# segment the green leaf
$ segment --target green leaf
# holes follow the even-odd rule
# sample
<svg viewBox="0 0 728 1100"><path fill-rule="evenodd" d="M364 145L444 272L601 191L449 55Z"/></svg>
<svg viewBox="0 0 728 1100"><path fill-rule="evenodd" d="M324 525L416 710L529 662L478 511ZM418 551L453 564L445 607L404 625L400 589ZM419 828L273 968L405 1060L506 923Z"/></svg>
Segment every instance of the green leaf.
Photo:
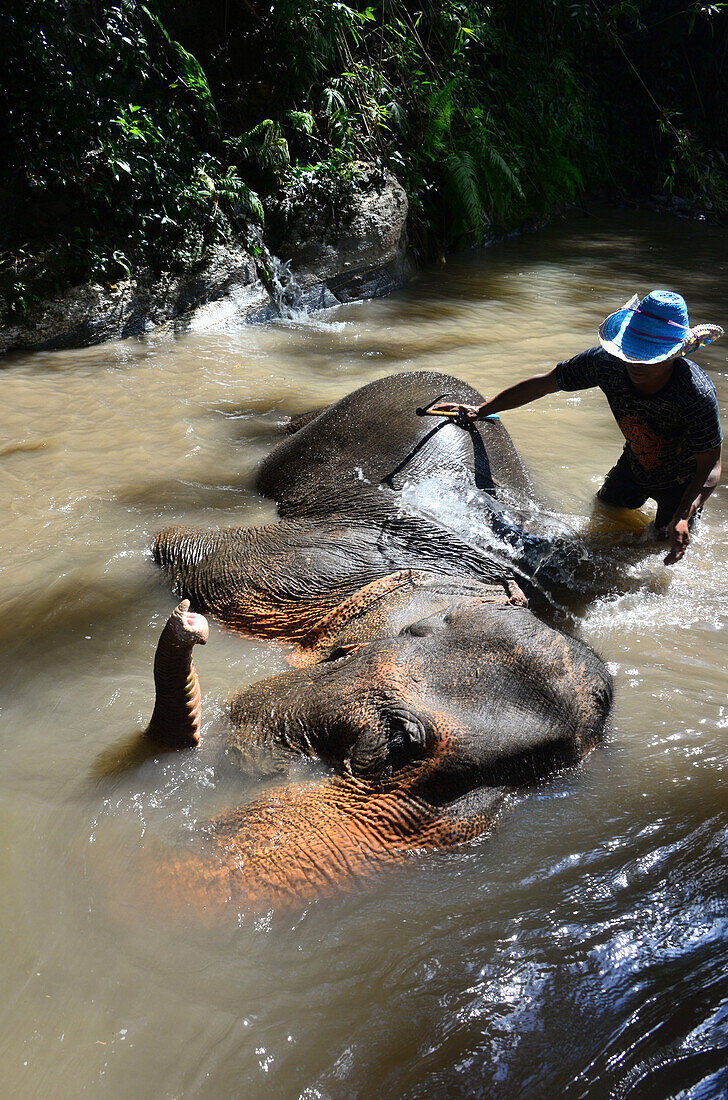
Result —
<svg viewBox="0 0 728 1100"><path fill-rule="evenodd" d="M313 133L314 127L314 119L312 113L305 111L293 111L286 112L286 117L293 128L309 135Z"/></svg>
<svg viewBox="0 0 728 1100"><path fill-rule="evenodd" d="M209 126L218 133L221 129L219 116L205 73L196 58L176 41L173 45L177 53L181 68L180 77L183 82L196 97L206 116Z"/></svg>
<svg viewBox="0 0 728 1100"><path fill-rule="evenodd" d="M141 9L152 23L160 32L169 44L171 45L172 41L168 33L158 17L146 6L142 4L140 5Z"/></svg>

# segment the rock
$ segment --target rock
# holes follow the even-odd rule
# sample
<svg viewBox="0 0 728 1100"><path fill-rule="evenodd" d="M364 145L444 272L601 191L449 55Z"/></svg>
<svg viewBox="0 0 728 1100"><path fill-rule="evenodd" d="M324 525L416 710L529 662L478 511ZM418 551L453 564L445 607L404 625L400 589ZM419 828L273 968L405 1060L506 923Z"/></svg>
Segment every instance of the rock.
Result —
<svg viewBox="0 0 728 1100"><path fill-rule="evenodd" d="M179 288L176 304L177 308L175 316L214 300L236 294L241 288L254 286L259 280L255 263L248 251L238 245L228 244L216 244L209 249L204 259L192 273L184 279Z"/></svg>
<svg viewBox="0 0 728 1100"><path fill-rule="evenodd" d="M251 305L256 306L267 297L251 256L239 246L217 245L210 249L204 260L182 278L166 272L156 278L146 271L135 278L121 280L113 285L94 283L71 287L62 294L34 305L15 324L0 331L0 354L13 349L36 350L85 346L141 333L215 300L231 300L242 288L258 286L258 293L252 295Z"/></svg>
<svg viewBox="0 0 728 1100"><path fill-rule="evenodd" d="M392 173L359 163L355 173L355 185L345 197L326 202L315 189L306 190L301 198L288 193L271 205L272 239L273 247L282 260L288 260L304 292L313 289L321 293L328 292L336 301L343 302L387 294L401 285L408 273L406 223L409 203L405 192Z"/></svg>
<svg viewBox="0 0 728 1100"><path fill-rule="evenodd" d="M272 244L283 260L270 282L271 294L260 278L254 258L244 246L232 243L212 245L199 265L183 275L142 273L111 285L95 283L72 287L60 295L35 304L12 325L0 331L0 352L86 346L142 333L169 321L184 330L201 330L241 320L263 322L281 314L281 300L288 310L320 310L345 302L387 294L401 285L408 272L406 241L407 196L393 174L360 164L355 174L356 184L334 203L323 204L317 191L306 191L300 196L285 194L271 204ZM294 300L280 294L280 272L295 290ZM269 266L280 264L261 241L261 252Z"/></svg>

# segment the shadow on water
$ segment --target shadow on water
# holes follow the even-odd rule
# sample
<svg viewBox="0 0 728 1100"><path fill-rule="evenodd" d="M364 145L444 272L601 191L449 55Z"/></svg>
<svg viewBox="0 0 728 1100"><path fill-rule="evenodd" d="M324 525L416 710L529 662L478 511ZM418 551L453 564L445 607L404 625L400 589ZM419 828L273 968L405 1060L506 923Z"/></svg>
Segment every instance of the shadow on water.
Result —
<svg viewBox="0 0 728 1100"><path fill-rule="evenodd" d="M94 758L89 773L91 779L99 782L121 776L139 767L150 760L174 752L150 741L143 730L138 730L109 746Z"/></svg>

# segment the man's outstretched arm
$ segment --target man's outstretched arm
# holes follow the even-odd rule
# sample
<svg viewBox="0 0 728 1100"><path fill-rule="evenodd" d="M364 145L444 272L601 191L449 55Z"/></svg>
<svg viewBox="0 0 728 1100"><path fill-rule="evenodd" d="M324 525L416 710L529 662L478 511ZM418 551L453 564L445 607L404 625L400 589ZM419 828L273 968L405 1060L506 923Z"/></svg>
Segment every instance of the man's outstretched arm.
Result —
<svg viewBox="0 0 728 1100"><path fill-rule="evenodd" d="M682 558L690 541L688 522L694 514L706 501L718 483L721 475L721 455L722 447L719 446L711 450L694 456L697 466L695 475L688 485L677 509L668 527L668 536L670 544L670 550L664 560L664 564L669 565L674 564Z"/></svg>
<svg viewBox="0 0 728 1100"><path fill-rule="evenodd" d="M503 390L494 397L477 406L448 402L443 402L433 407L437 410L460 413L463 419L469 422L485 419L489 415L520 407L547 395L558 391L561 387L556 377L558 368L555 368L548 372L534 375L518 383Z"/></svg>

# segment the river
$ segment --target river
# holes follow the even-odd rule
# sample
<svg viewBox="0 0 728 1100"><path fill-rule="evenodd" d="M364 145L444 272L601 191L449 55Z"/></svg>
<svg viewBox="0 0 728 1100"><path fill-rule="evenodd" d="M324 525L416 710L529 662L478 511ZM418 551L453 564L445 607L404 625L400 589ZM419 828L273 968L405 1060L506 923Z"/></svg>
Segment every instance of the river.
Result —
<svg viewBox="0 0 728 1100"><path fill-rule="evenodd" d="M146 845L169 842L256 788L223 768L213 742L223 700L235 688L287 667L283 648L241 639L213 624L209 645L197 654L207 738L200 750L116 768L120 748L152 713L152 654L173 600L149 554L153 532L169 522L255 525L275 513L252 489L255 467L274 444L282 416L330 402L371 379L416 367L457 374L487 393L595 343L598 322L635 292L664 286L685 293L693 322L728 323L728 231L710 225L630 210L579 215L424 271L401 293L297 322L147 337L86 349L13 356L2 363L1 574L4 598L0 700L0 945L0 1063L7 1097L41 1097L427 1097L711 1098L728 1094L728 730L726 599L728 491L717 488L684 561L670 570L644 530L651 508L614 526L596 560L597 584L568 611L570 626L608 661L615 676L616 702L604 742L580 767L557 776L514 805L490 836L455 853L424 855L360 890L284 914L241 914L233 926L153 918L129 883L128 868ZM550 510L569 532L599 532L592 496L621 449L621 437L600 391L556 395L503 417ZM695 355L715 383L724 420L728 393L728 339Z"/></svg>

